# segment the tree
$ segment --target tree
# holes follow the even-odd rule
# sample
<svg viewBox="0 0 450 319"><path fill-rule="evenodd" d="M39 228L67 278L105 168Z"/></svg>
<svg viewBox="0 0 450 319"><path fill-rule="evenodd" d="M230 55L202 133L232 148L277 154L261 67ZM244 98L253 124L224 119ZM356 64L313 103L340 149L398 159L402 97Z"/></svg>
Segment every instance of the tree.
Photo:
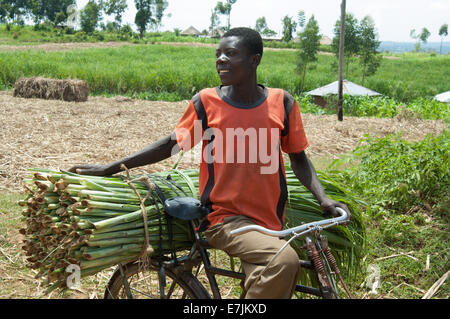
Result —
<svg viewBox="0 0 450 319"><path fill-rule="evenodd" d="M420 51L421 47L421 42L426 43L428 38L431 34L428 29L424 27L420 33L418 34L417 34L415 29L412 29L410 32L410 37L418 41L417 42L415 46L416 46L416 50L417 52Z"/></svg>
<svg viewBox="0 0 450 319"><path fill-rule="evenodd" d="M108 0L104 3L105 9L105 13L108 15L114 15L115 22L117 30L118 29L120 29L122 18L123 13L126 9L128 5L126 0Z"/></svg>
<svg viewBox="0 0 450 319"><path fill-rule="evenodd" d="M34 22L36 27L37 26L41 23L41 21L45 19L47 14L48 9L47 2L39 0L34 0L32 1L31 10Z"/></svg>
<svg viewBox="0 0 450 319"><path fill-rule="evenodd" d="M164 0L157 0L155 1L154 10L155 19L154 22L154 27L158 30L161 25L162 21L163 16L164 18L164 13L168 6L168 2Z"/></svg>
<svg viewBox="0 0 450 319"><path fill-rule="evenodd" d="M448 24L445 24L441 26L439 30L439 35L441 38L440 50L440 54L442 54L442 46L443 38L447 36L448 34Z"/></svg>
<svg viewBox="0 0 450 319"><path fill-rule="evenodd" d="M220 24L220 19L219 21L218 13L216 9L212 9L210 20L210 25L209 29L212 36L215 36L215 33L217 29Z"/></svg>
<svg viewBox="0 0 450 319"><path fill-rule="evenodd" d="M147 25L151 23L152 15L151 6L153 2L153 0L135 0L135 4L137 12L136 11L135 19L135 23L137 26L139 31L140 37L141 38L142 38L144 33L147 28Z"/></svg>
<svg viewBox="0 0 450 319"><path fill-rule="evenodd" d="M380 44L373 19L369 16L365 16L360 23L359 28L359 34L360 40L359 51L360 63L362 66L362 85L364 85L365 77L375 74L381 62L381 57L378 53L377 50Z"/></svg>
<svg viewBox="0 0 450 319"><path fill-rule="evenodd" d="M276 32L268 28L267 22L265 17L261 17L256 20L255 29L258 32L262 35L269 37L276 35Z"/></svg>
<svg viewBox="0 0 450 319"><path fill-rule="evenodd" d="M293 38L293 34L296 30L297 24L292 18L286 15L282 20L283 27L282 31L283 35L282 39L284 42L288 42L292 40Z"/></svg>
<svg viewBox="0 0 450 319"><path fill-rule="evenodd" d="M417 41L419 40L419 36L420 35L416 34L416 30L414 29L413 28L410 32L410 37L416 40L417 40L416 46L415 44L415 49L417 52L420 51L420 41Z"/></svg>
<svg viewBox="0 0 450 319"><path fill-rule="evenodd" d="M306 18L305 16L305 12L302 10L301 9L298 13L298 26L302 28L304 27Z"/></svg>
<svg viewBox="0 0 450 319"><path fill-rule="evenodd" d="M165 11L169 3L165 0L135 0L135 4L137 11L135 18L135 24L137 25L141 39L148 26L152 27L156 27L160 26Z"/></svg>
<svg viewBox="0 0 450 319"><path fill-rule="evenodd" d="M218 2L215 8L216 12L227 17L227 24L226 29L229 30L231 26L230 24L230 20L232 5L236 3L237 0L226 0L226 3L222 3L221 1Z"/></svg>
<svg viewBox="0 0 450 319"><path fill-rule="evenodd" d="M89 0L85 7L81 10L80 16L80 20L81 28L84 32L88 33L92 33L96 28L97 27L101 17L101 5L94 0Z"/></svg>
<svg viewBox="0 0 450 319"><path fill-rule="evenodd" d="M317 53L319 49L321 36L319 33L319 26L313 15L312 15L303 31L299 33L300 42L299 45L299 51L297 65L297 69L300 74L302 74L302 79L301 92L303 92L305 80L306 73L308 65L312 63L317 61Z"/></svg>
<svg viewBox="0 0 450 319"><path fill-rule="evenodd" d="M428 39L431 34L429 30L427 28L423 28L421 32L419 37L421 41L425 44L426 44Z"/></svg>
<svg viewBox="0 0 450 319"><path fill-rule="evenodd" d="M66 21L68 16L67 16L66 12L60 11L56 14L54 21L53 21L55 26L61 25L62 24Z"/></svg>
<svg viewBox="0 0 450 319"><path fill-rule="evenodd" d="M67 8L72 5L76 4L76 0L30 0L31 6L30 5L31 12L34 18L35 25L39 25L42 20L47 20L51 22L55 25L67 20L68 17Z"/></svg>
<svg viewBox="0 0 450 319"><path fill-rule="evenodd" d="M348 70L351 59L357 57L362 67L362 85L364 85L365 77L375 74L381 63L381 57L378 53L377 50L380 44L373 19L369 16L364 17L360 22L350 13L345 14L344 27L344 41L345 45L344 56L345 73L348 77ZM332 48L338 58L339 56L339 51L341 22L339 18L335 25L334 32L335 36L332 43Z"/></svg>
<svg viewBox="0 0 450 319"><path fill-rule="evenodd" d="M344 55L344 59L346 67L346 74L348 74L348 69L351 59L358 54L360 48L359 33L358 20L350 13L345 14L344 35L345 51ZM339 57L340 32L341 24L341 18L335 23L334 32L334 37L332 41L332 49L336 56Z"/></svg>
<svg viewBox="0 0 450 319"><path fill-rule="evenodd" d="M31 13L31 0L0 0L0 22L24 24L24 18Z"/></svg>

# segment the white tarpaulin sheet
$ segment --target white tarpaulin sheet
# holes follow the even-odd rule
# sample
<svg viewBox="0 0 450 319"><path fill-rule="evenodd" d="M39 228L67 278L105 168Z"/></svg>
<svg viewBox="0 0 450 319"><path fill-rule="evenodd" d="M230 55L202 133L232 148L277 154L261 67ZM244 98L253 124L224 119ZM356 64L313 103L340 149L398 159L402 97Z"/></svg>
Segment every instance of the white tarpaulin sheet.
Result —
<svg viewBox="0 0 450 319"><path fill-rule="evenodd" d="M361 86L347 80L343 80L343 94L354 96L376 96L381 94ZM338 81L333 82L327 85L305 93L307 94L317 96L338 95Z"/></svg>
<svg viewBox="0 0 450 319"><path fill-rule="evenodd" d="M446 103L450 102L450 91L446 91L448 92L441 93L435 96L434 99L441 102L448 102Z"/></svg>

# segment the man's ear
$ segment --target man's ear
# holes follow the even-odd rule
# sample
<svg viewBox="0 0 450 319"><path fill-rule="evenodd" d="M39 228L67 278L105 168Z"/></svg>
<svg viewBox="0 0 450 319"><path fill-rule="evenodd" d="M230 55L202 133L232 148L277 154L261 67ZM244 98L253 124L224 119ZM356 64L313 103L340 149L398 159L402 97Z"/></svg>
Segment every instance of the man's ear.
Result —
<svg viewBox="0 0 450 319"><path fill-rule="evenodd" d="M252 57L252 64L255 68L258 67L261 61L262 55L258 53L259 54L254 54Z"/></svg>

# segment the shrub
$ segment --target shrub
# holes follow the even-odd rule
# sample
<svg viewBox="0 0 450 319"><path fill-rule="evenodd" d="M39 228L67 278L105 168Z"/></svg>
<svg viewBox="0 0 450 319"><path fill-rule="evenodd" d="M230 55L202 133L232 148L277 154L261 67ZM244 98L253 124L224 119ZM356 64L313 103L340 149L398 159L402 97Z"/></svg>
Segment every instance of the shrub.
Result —
<svg viewBox="0 0 450 319"><path fill-rule="evenodd" d="M343 174L353 190L361 194L364 199L372 205L372 212L378 213L388 210L395 213L405 213L413 207L430 207L446 199L450 194L450 178L449 143L450 135L449 131L445 131L437 137L429 135L423 140L418 142L409 142L401 138L401 134L389 135L383 138L366 137L350 156L333 163L334 168L347 161L359 162L356 166L351 167Z"/></svg>

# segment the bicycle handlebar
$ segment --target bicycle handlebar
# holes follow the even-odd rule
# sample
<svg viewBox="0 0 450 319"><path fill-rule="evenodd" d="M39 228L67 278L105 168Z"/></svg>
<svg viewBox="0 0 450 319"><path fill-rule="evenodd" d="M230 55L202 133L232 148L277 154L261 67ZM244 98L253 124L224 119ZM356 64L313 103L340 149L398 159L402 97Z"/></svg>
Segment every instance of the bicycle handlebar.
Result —
<svg viewBox="0 0 450 319"><path fill-rule="evenodd" d="M349 221L348 217L348 213L343 209L337 206L336 209L341 215L341 216L329 219L322 220L305 224L284 230L280 231L274 231L258 225L252 225L241 227L230 232L231 235L237 235L235 234L245 233L249 231L258 231L265 234L276 237L284 237L301 232L306 231L310 232L316 229L322 228L322 229L331 227L337 225L342 224Z"/></svg>

